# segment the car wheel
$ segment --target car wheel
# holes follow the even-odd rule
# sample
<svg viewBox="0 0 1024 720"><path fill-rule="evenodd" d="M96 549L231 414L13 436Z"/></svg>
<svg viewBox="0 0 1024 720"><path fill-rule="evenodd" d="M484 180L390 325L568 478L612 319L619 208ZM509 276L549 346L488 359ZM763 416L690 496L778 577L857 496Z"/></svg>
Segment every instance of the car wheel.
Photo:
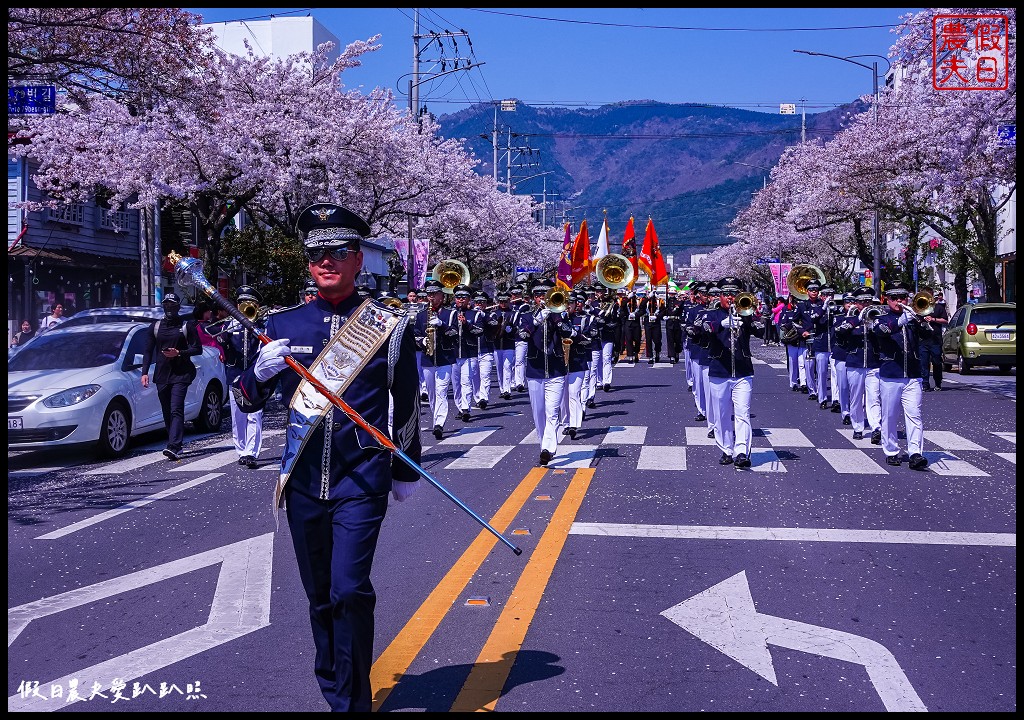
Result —
<svg viewBox="0 0 1024 720"><path fill-rule="evenodd" d="M957 359L957 370L959 374L964 375L969 373L971 368L970 364L967 360L963 358L962 354L958 352Z"/></svg>
<svg viewBox="0 0 1024 720"><path fill-rule="evenodd" d="M131 420L129 406L122 400L114 400L107 408L102 421L97 446L97 454L103 458L116 458L124 456L127 451L131 435Z"/></svg>
<svg viewBox="0 0 1024 720"><path fill-rule="evenodd" d="M194 422L196 429L205 432L217 432L220 428L223 412L223 397L220 388L215 384L210 384L205 390L200 411Z"/></svg>

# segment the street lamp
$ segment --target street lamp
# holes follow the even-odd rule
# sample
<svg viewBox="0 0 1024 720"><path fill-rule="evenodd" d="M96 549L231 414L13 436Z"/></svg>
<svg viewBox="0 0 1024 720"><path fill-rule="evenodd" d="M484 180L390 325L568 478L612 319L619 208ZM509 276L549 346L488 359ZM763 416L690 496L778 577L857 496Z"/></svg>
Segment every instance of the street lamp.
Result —
<svg viewBox="0 0 1024 720"><path fill-rule="evenodd" d="M741 165L754 168L765 170L770 172L771 168L759 165L746 163L737 161L726 161L732 164ZM766 188L767 182L767 176L763 174L763 189Z"/></svg>
<svg viewBox="0 0 1024 720"><path fill-rule="evenodd" d="M873 54L862 54L843 57L824 53L802 50L794 50L794 52L809 55L827 57L847 62L872 71L873 91L873 122L877 125L877 110L879 95L877 65L877 60L870 65L851 59L862 57L877 57L885 60L890 69L891 65L885 56ZM881 297L881 241L879 227L879 215L877 205L873 212L872 223L873 245L873 269L874 283L876 296Z"/></svg>

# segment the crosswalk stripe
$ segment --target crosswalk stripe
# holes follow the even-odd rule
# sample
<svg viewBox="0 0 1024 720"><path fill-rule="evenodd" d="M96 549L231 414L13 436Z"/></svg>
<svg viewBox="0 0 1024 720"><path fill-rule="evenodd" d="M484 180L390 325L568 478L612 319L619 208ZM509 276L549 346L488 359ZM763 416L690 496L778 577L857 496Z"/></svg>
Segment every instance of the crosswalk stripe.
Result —
<svg viewBox="0 0 1024 720"><path fill-rule="evenodd" d="M520 445L525 444L538 444L538 439L536 429L532 429L527 435L524 439L519 442Z"/></svg>
<svg viewBox="0 0 1024 720"><path fill-rule="evenodd" d="M994 435L1014 444L1016 444L1016 432L990 432Z"/></svg>
<svg viewBox="0 0 1024 720"><path fill-rule="evenodd" d="M508 445L490 446L477 445L469 448L463 455L448 464L444 469L491 469L510 452L515 446Z"/></svg>
<svg viewBox="0 0 1024 720"><path fill-rule="evenodd" d="M837 431L853 444L859 448L868 449L875 447L881 447L873 445L870 441L871 433L866 431L862 440L853 440L853 430L845 427L841 428L837 428Z"/></svg>
<svg viewBox="0 0 1024 720"><path fill-rule="evenodd" d="M610 426L602 442L604 444L643 444L645 440L647 430L647 426Z"/></svg>
<svg viewBox="0 0 1024 720"><path fill-rule="evenodd" d="M944 452L937 452L925 451L924 455L929 461L929 470L941 476L965 476L988 477L989 474L952 454Z"/></svg>
<svg viewBox="0 0 1024 720"><path fill-rule="evenodd" d="M759 433L774 447L814 447L814 445L799 429L793 428L762 428L754 430L755 438Z"/></svg>
<svg viewBox="0 0 1024 720"><path fill-rule="evenodd" d="M686 448L681 446L663 446L643 445L641 450L636 469L641 470L667 470L686 471Z"/></svg>
<svg viewBox="0 0 1024 720"><path fill-rule="evenodd" d="M480 426L478 427L462 427L453 435L438 442L437 445L478 445L489 436L501 428L497 426Z"/></svg>
<svg viewBox="0 0 1024 720"><path fill-rule="evenodd" d="M944 450L984 450L987 449L951 431L930 431L925 429L925 440L937 445Z"/></svg>
<svg viewBox="0 0 1024 720"><path fill-rule="evenodd" d="M56 467L40 467L27 469L8 471L8 479L29 479L52 472L65 469L63 465Z"/></svg>
<svg viewBox="0 0 1024 720"><path fill-rule="evenodd" d="M170 468L173 472L180 472L211 471L227 465L236 463L238 458L237 452L233 448L194 461L179 465L177 464Z"/></svg>
<svg viewBox="0 0 1024 720"><path fill-rule="evenodd" d="M1016 465L1016 457L1015 453L994 453L998 456Z"/></svg>
<svg viewBox="0 0 1024 720"><path fill-rule="evenodd" d="M715 445L715 439L707 437L707 429L703 427L688 427L685 427L685 439L687 445Z"/></svg>
<svg viewBox="0 0 1024 720"><path fill-rule="evenodd" d="M818 449L819 454L831 465L836 472L844 474L889 474L883 467L871 459L869 455L860 449Z"/></svg>
<svg viewBox="0 0 1024 720"><path fill-rule="evenodd" d="M757 472L788 472L775 451L771 449L752 449L749 456L752 464L750 469Z"/></svg>
<svg viewBox="0 0 1024 720"><path fill-rule="evenodd" d="M154 464L161 461L167 462L167 458L163 456L161 451L158 450L150 454L126 458L117 462L110 464L106 464L83 473L86 475L119 475Z"/></svg>
<svg viewBox="0 0 1024 720"><path fill-rule="evenodd" d="M548 467L552 469L577 468L589 468L596 455L598 449L598 445L565 445L559 447L555 456L549 463Z"/></svg>

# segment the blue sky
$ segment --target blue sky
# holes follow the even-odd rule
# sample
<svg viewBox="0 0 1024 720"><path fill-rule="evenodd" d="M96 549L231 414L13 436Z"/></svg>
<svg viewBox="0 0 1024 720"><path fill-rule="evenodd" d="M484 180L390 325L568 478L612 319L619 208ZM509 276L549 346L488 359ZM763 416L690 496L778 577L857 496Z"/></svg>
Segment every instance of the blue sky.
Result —
<svg viewBox="0 0 1024 720"><path fill-rule="evenodd" d="M420 33L465 31L469 36L445 41L444 53L449 62L458 56L483 65L420 83L420 102L437 116L455 112L472 103L514 98L533 106L593 107L618 101L651 100L672 103L702 103L778 113L780 102L804 105L808 113L826 110L872 92L871 70L828 57L814 57L793 52L798 49L847 57L870 66L876 60L881 74L887 67L884 57L896 38L891 31L905 13L917 12L917 8L764 9L741 8L710 9L420 8ZM348 89L390 88L403 107L412 66L413 8L186 8L212 22L267 19L271 15L312 15L344 44L381 34L382 50L365 57L365 65L342 75ZM438 73L442 69L427 60L440 58L437 42L422 51L420 73Z"/></svg>

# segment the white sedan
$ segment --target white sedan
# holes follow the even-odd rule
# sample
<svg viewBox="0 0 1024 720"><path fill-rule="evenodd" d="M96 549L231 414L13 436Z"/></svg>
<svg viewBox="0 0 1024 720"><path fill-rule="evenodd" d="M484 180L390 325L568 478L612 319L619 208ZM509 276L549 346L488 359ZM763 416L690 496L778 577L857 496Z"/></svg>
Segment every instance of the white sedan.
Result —
<svg viewBox="0 0 1024 720"><path fill-rule="evenodd" d="M8 359L8 449L37 449L45 447L92 443L101 457L119 457L126 454L131 437L165 427L155 383L144 389L141 384L142 359L147 339L152 334L152 322L143 321L102 323L54 328L34 339ZM224 367L215 348L204 347L203 354L192 358L198 369L197 377L188 389L185 406L185 418L201 431L219 431L227 389Z"/></svg>

